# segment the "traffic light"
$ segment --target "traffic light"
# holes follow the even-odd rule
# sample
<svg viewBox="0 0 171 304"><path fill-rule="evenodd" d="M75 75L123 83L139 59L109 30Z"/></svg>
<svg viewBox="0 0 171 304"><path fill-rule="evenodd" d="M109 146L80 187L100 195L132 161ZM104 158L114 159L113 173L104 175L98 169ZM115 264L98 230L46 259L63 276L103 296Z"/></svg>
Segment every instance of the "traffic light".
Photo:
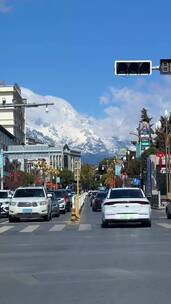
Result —
<svg viewBox="0 0 171 304"><path fill-rule="evenodd" d="M167 75L171 75L171 59L160 59L160 74Z"/></svg>
<svg viewBox="0 0 171 304"><path fill-rule="evenodd" d="M128 60L130 61L115 61L115 75L119 75L123 76L128 75L151 75L152 73L152 61L148 60L132 60L134 61Z"/></svg>

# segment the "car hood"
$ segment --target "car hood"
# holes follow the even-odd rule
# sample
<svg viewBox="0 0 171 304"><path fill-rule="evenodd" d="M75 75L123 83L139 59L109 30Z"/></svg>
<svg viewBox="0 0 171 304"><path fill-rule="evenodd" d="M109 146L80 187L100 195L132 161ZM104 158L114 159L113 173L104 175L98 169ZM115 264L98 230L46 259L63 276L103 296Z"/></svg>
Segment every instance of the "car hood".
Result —
<svg viewBox="0 0 171 304"><path fill-rule="evenodd" d="M0 203L9 202L10 200L10 198L0 198Z"/></svg>

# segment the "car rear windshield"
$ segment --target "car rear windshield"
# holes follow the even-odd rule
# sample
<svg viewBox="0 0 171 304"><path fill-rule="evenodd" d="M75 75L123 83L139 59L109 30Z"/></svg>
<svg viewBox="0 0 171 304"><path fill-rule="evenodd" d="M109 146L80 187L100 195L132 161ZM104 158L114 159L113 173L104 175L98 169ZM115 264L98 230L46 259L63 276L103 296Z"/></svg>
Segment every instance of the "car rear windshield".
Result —
<svg viewBox="0 0 171 304"><path fill-rule="evenodd" d="M63 198L66 194L66 192L62 191L56 191L54 192L56 197L59 198Z"/></svg>
<svg viewBox="0 0 171 304"><path fill-rule="evenodd" d="M43 189L20 189L16 190L16 191L14 195L15 198L20 197L45 197L45 195Z"/></svg>
<svg viewBox="0 0 171 304"><path fill-rule="evenodd" d="M123 189L119 190L111 190L110 195L109 199L110 197L110 199L114 198L112 199L125 198L142 198L144 197L142 192L140 191L142 190L136 189L138 190L128 189L127 190L125 189L121 190Z"/></svg>
<svg viewBox="0 0 171 304"><path fill-rule="evenodd" d="M96 199L97 198L101 199L106 198L107 194L107 192L100 192L96 195Z"/></svg>
<svg viewBox="0 0 171 304"><path fill-rule="evenodd" d="M8 193L4 191L5 192L1 192L0 190L0 198L7 198L8 197Z"/></svg>

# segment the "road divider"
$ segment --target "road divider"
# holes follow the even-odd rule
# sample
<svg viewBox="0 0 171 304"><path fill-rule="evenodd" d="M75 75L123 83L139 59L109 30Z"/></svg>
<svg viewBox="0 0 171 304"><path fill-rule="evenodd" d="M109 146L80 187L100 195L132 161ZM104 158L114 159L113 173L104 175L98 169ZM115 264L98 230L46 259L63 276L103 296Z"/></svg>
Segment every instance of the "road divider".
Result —
<svg viewBox="0 0 171 304"><path fill-rule="evenodd" d="M71 221L74 222L78 221L80 218L80 214L82 209L84 205L85 200L87 193L88 192L84 192L79 195L74 195L72 198L72 206L71 217Z"/></svg>

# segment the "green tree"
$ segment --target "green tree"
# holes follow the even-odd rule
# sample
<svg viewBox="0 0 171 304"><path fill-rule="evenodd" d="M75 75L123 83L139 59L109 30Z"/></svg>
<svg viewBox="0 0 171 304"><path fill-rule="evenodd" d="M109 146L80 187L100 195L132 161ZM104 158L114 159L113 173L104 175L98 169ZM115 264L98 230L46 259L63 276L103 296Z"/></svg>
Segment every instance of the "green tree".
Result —
<svg viewBox="0 0 171 304"><path fill-rule="evenodd" d="M59 175L61 179L61 183L65 186L66 186L74 182L74 176L73 172L69 170L66 168L64 168L60 173Z"/></svg>
<svg viewBox="0 0 171 304"><path fill-rule="evenodd" d="M150 123L152 119L152 117L149 117L148 112L147 114L147 109L145 108L144 107L141 111L141 118L140 122L146 121L144 122Z"/></svg>
<svg viewBox="0 0 171 304"><path fill-rule="evenodd" d="M156 130L155 145L156 149L159 151L165 151L166 134L167 133L171 133L171 113L169 116L169 119L163 116L160 117L161 126L160 128ZM171 149L171 146L170 147Z"/></svg>
<svg viewBox="0 0 171 304"><path fill-rule="evenodd" d="M81 171L80 179L82 187L82 188L86 190L93 189L95 187L96 181L95 177L96 175L95 170L91 165L87 164L83 165L82 164Z"/></svg>

